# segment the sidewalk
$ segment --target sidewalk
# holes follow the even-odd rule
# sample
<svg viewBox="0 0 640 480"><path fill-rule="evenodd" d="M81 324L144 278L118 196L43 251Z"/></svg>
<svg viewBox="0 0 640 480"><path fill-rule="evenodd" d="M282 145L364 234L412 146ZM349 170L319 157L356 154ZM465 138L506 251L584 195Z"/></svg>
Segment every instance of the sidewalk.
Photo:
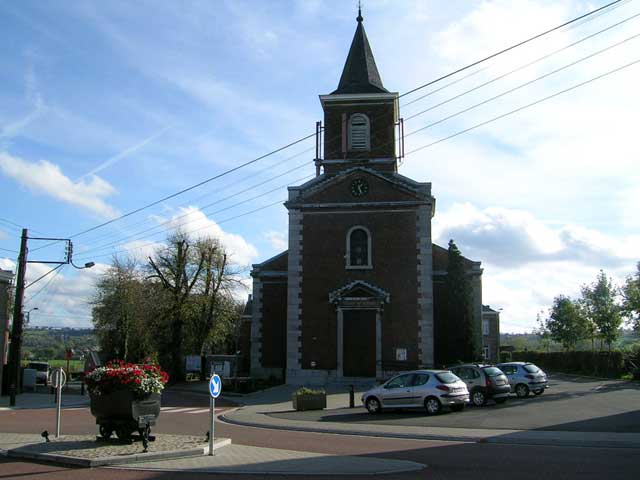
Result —
<svg viewBox="0 0 640 480"><path fill-rule="evenodd" d="M228 423L244 426L297 431L410 439L494 443L512 444L626 448L640 448L640 433L551 431L535 430L479 429L450 427L393 425L340 423L339 422L294 420L279 418L268 414L291 411L292 407L290 397L296 387L282 386L242 398L246 406L222 414L219 418ZM341 408L348 404L348 393L337 387L327 389L327 410ZM356 405L359 405L361 392L357 392L355 396Z"/></svg>
<svg viewBox="0 0 640 480"><path fill-rule="evenodd" d="M86 467L112 464L111 468L118 468L131 470L205 472L210 473L311 475L352 475L370 475L409 472L424 469L425 465L410 461L352 456L332 455L238 445L229 445L229 440L217 439L215 443L226 446L217 447L213 456L202 455L203 447L197 456L183 456L179 458L171 458L166 454L182 455L186 452L151 452L147 454L140 453L127 461L136 462L123 465L113 465L116 461L120 461L125 457L112 457L94 458L93 461L68 456L68 451L63 455L52 456L46 452L56 447L54 443L45 444L39 434L22 434L0 433L0 456L15 456L19 458L32 458L42 461L69 463ZM39 456L28 456L28 449L42 450ZM166 441L164 437L181 437L169 435L158 435L158 442ZM111 447L111 450L128 448L125 446ZM74 436L67 436L64 440L77 440ZM18 449L16 453L7 451ZM208 454L206 446L203 451ZM97 453L89 457L97 457ZM150 460L145 460L146 455Z"/></svg>
<svg viewBox="0 0 640 480"><path fill-rule="evenodd" d="M56 408L55 396L48 393L23 393L16 396L16 406L13 407L9 406L10 396L4 396L0 397L0 410L32 409L51 408ZM89 395L82 396L77 394L72 393L66 394L63 389L62 396L62 408L75 407L83 407L89 405Z"/></svg>

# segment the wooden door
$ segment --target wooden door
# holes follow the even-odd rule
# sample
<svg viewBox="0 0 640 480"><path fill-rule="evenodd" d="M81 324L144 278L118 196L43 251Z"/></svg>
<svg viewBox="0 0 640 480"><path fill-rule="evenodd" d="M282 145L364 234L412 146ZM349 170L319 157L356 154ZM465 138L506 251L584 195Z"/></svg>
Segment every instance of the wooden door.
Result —
<svg viewBox="0 0 640 480"><path fill-rule="evenodd" d="M376 377L376 312L373 310L343 310L343 375L346 377Z"/></svg>

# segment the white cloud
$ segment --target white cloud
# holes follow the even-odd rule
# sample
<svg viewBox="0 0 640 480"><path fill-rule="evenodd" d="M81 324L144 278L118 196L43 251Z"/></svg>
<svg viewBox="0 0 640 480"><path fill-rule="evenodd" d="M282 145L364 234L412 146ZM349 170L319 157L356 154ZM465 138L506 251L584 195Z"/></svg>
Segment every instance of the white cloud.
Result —
<svg viewBox="0 0 640 480"><path fill-rule="evenodd" d="M15 267L15 263L14 261L10 259L5 257L6 258L0 258L0 269L12 271L14 271Z"/></svg>
<svg viewBox="0 0 640 480"><path fill-rule="evenodd" d="M449 239L453 239L468 257L477 260L485 261L504 267L517 267L531 263L555 261L568 261L601 268L617 268L632 261L636 253L628 248L628 242L618 240L593 229L568 224L557 227L550 227L527 211L497 207L489 207L481 210L470 203L452 205L448 210L435 216L433 223L433 234L436 242L445 245Z"/></svg>
<svg viewBox="0 0 640 480"><path fill-rule="evenodd" d="M503 308L503 331L520 331L529 330L535 326L536 314L542 310L546 313L554 297L560 294L579 296L581 285L593 282L598 272L602 267L619 285L634 267L637 257L638 235L619 240L595 230L573 225L548 225L529 212L505 208L491 207L481 210L469 203L451 205L449 209L436 215L433 221L434 242L444 246L452 237L466 257L483 262L483 303Z"/></svg>
<svg viewBox="0 0 640 480"><path fill-rule="evenodd" d="M173 216L170 222L167 226L170 229L175 229L196 237L208 237L219 239L222 244L225 248L229 256L230 261L238 265L243 266L249 265L258 255L257 249L249 242L239 235L224 231L216 222L210 219L201 211L196 207L191 206L180 208L177 214Z"/></svg>
<svg viewBox="0 0 640 480"><path fill-rule="evenodd" d="M0 168L5 175L14 179L34 192L45 194L51 197L69 204L81 207L102 217L111 218L117 216L117 211L105 201L105 198L114 194L115 190L109 183L97 176L93 175L87 180L81 180L74 182L62 173L58 166L48 161L30 162L21 158L4 153L0 153Z"/></svg>
<svg viewBox="0 0 640 480"><path fill-rule="evenodd" d="M286 250L288 247L288 242L286 237L284 233L279 231L269 230L263 234L265 238L269 241L272 248L278 250Z"/></svg>

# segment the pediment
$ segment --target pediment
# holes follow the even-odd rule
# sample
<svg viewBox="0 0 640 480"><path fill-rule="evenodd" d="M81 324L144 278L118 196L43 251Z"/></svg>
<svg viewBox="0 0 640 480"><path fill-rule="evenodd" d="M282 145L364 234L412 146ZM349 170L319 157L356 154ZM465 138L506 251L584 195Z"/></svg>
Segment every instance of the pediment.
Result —
<svg viewBox="0 0 640 480"><path fill-rule="evenodd" d="M364 167L355 167L332 176L320 177L298 187L290 187L290 190L298 190L298 196L291 200L287 203L304 204L349 203L390 202L423 202L431 199L430 190L430 184L423 184L412 181L400 175L386 174ZM359 195L354 194L352 186L354 181L366 183L366 193Z"/></svg>
<svg viewBox="0 0 640 480"><path fill-rule="evenodd" d="M345 285L329 294L329 301L332 303L338 303L345 300L359 299L360 300L370 300L389 303L390 299L390 294L382 288L376 286L360 280L356 280Z"/></svg>

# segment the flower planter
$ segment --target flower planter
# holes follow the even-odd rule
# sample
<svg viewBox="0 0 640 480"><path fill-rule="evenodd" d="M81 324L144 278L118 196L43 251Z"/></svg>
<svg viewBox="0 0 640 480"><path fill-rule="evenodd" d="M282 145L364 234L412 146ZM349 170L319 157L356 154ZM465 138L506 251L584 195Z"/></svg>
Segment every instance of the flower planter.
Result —
<svg viewBox="0 0 640 480"><path fill-rule="evenodd" d="M152 393L138 399L131 390L124 389L101 395L90 394L90 409L99 427L100 435L107 440L115 430L117 437L123 440L128 440L134 431L138 431L144 440L148 439L150 428L155 422L160 413L161 403L161 394Z"/></svg>
<svg viewBox="0 0 640 480"><path fill-rule="evenodd" d="M146 452L149 441L155 440L150 434L150 427L155 425L161 406L161 393L168 380L168 375L156 365L152 364L139 365L116 360L86 373L85 378L89 391L91 413L95 416L101 437L106 440L115 432L119 439L130 441L132 432L137 431L140 435Z"/></svg>
<svg viewBox="0 0 640 480"><path fill-rule="evenodd" d="M323 392L319 393L308 393L300 394L294 393L292 397L293 407L294 409L299 411L312 410L319 410L326 408L326 393Z"/></svg>

